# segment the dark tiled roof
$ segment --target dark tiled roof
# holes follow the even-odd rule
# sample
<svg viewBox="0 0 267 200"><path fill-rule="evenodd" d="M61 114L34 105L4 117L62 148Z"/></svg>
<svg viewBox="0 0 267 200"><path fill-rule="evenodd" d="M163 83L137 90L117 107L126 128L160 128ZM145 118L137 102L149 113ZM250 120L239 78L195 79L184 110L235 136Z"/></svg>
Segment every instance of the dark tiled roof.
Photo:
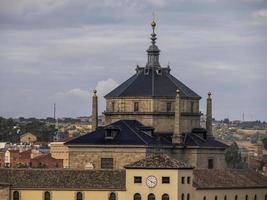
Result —
<svg viewBox="0 0 267 200"><path fill-rule="evenodd" d="M164 154L160 155L149 156L144 159L133 163L125 166L125 168L132 169L192 169L193 167L182 161L181 161L174 159L171 158Z"/></svg>
<svg viewBox="0 0 267 200"><path fill-rule="evenodd" d="M228 145L224 144L224 143L217 140L213 137L209 137L206 139L204 139L202 135L197 133L188 133L184 135L184 142L185 146L196 146L209 148L228 148Z"/></svg>
<svg viewBox="0 0 267 200"><path fill-rule="evenodd" d="M100 189L121 190L125 190L125 171L123 170L73 170L59 169L55 170L43 169L0 169L0 173L1 181L11 184L13 188L40 188L47 189L51 188L80 189Z"/></svg>
<svg viewBox="0 0 267 200"><path fill-rule="evenodd" d="M149 69L152 70L148 75L144 73L144 68L139 68L137 73L124 82L104 97L119 97L132 96L167 97L176 97L176 90L179 89L182 97L195 98L201 99L201 97L185 85L170 74L168 68L161 68L162 72L163 73L159 74L153 69Z"/></svg>
<svg viewBox="0 0 267 200"><path fill-rule="evenodd" d="M193 171L194 175L194 186L198 189L211 189L238 188L263 188L261 187L267 188L267 177L263 176L252 170L246 169L241 170L227 169L217 170L201 169L197 169Z"/></svg>
<svg viewBox="0 0 267 200"><path fill-rule="evenodd" d="M146 133L140 128L145 126L138 121L136 120L121 120L116 122L115 122L105 127L100 127L95 131L79 137L69 141L64 144L69 145L76 145L74 144L83 145L158 145L172 145L169 141L164 139L160 139L159 137L152 136ZM106 127L111 127L119 129L119 133L116 135L114 139L108 140L105 139L105 128L108 128Z"/></svg>

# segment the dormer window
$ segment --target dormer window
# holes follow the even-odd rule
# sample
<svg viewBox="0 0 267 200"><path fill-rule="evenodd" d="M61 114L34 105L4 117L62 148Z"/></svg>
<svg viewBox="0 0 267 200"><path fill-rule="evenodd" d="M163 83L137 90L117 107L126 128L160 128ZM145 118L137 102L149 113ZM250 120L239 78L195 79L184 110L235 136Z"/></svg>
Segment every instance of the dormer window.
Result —
<svg viewBox="0 0 267 200"><path fill-rule="evenodd" d="M105 140L112 140L116 137L120 130L119 128L112 126L108 126L110 127L105 128Z"/></svg>
<svg viewBox="0 0 267 200"><path fill-rule="evenodd" d="M144 74L147 75L149 75L149 69L147 68L144 69Z"/></svg>
<svg viewBox="0 0 267 200"><path fill-rule="evenodd" d="M172 104L171 102L167 102L166 106L166 110L167 112L171 112L171 108Z"/></svg>
<svg viewBox="0 0 267 200"><path fill-rule="evenodd" d="M156 72L159 76L160 75L162 74L162 70L161 69L157 69Z"/></svg>
<svg viewBox="0 0 267 200"><path fill-rule="evenodd" d="M139 129L147 134L151 136L153 136L154 130L154 128L153 127L145 126L140 126Z"/></svg>

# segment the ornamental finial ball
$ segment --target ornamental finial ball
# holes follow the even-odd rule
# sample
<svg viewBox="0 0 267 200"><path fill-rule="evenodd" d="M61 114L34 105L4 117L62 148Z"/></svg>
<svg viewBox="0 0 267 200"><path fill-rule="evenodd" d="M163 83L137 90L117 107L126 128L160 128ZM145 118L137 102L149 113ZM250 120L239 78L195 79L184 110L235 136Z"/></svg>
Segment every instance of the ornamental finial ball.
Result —
<svg viewBox="0 0 267 200"><path fill-rule="evenodd" d="M209 98L211 96L211 92L209 90L208 95Z"/></svg>
<svg viewBox="0 0 267 200"><path fill-rule="evenodd" d="M93 92L95 95L97 92L97 90L94 89Z"/></svg>
<svg viewBox="0 0 267 200"><path fill-rule="evenodd" d="M176 91L177 96L178 95L180 94L180 90L178 88Z"/></svg>
<svg viewBox="0 0 267 200"><path fill-rule="evenodd" d="M156 25L156 22L153 20L151 23L152 28L154 29Z"/></svg>

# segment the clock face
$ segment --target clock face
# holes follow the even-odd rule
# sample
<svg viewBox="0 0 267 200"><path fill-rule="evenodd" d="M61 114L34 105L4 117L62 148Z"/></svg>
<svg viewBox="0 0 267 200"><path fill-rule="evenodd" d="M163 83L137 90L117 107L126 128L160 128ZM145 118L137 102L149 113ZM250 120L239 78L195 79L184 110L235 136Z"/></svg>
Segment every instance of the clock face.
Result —
<svg viewBox="0 0 267 200"><path fill-rule="evenodd" d="M151 188L155 187L157 183L157 180L155 176L148 176L146 182L147 186Z"/></svg>

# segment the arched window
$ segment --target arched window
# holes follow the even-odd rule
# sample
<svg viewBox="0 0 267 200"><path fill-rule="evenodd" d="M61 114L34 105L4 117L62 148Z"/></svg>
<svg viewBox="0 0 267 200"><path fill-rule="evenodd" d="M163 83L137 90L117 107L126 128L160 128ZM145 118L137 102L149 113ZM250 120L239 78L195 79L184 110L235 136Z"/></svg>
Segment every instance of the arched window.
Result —
<svg viewBox="0 0 267 200"><path fill-rule="evenodd" d="M166 193L162 195L162 200L169 200L170 199L168 193L167 195Z"/></svg>
<svg viewBox="0 0 267 200"><path fill-rule="evenodd" d="M217 200L218 200L218 197L216 195L214 199Z"/></svg>
<svg viewBox="0 0 267 200"><path fill-rule="evenodd" d="M204 195L203 200L206 200L206 196L205 197Z"/></svg>
<svg viewBox="0 0 267 200"><path fill-rule="evenodd" d="M257 195L255 194L254 196L254 200L257 200Z"/></svg>
<svg viewBox="0 0 267 200"><path fill-rule="evenodd" d="M139 193L135 193L134 196L134 200L141 200L141 195Z"/></svg>
<svg viewBox="0 0 267 200"><path fill-rule="evenodd" d="M44 194L44 200L51 200L51 196L50 192L46 191Z"/></svg>
<svg viewBox="0 0 267 200"><path fill-rule="evenodd" d="M267 194L265 194L265 200L267 200Z"/></svg>
<svg viewBox="0 0 267 200"><path fill-rule="evenodd" d="M152 193L151 192L148 196L148 200L155 200L155 195Z"/></svg>
<svg viewBox="0 0 267 200"><path fill-rule="evenodd" d="M13 194L13 200L19 200L19 192L18 191L14 191Z"/></svg>
<svg viewBox="0 0 267 200"><path fill-rule="evenodd" d="M183 192L181 195L181 200L185 200L185 197L183 196L185 196Z"/></svg>
<svg viewBox="0 0 267 200"><path fill-rule="evenodd" d="M188 192L187 196L187 200L190 200L190 194Z"/></svg>
<svg viewBox="0 0 267 200"><path fill-rule="evenodd" d="M111 192L109 196L109 200L116 200L116 194L113 192Z"/></svg>
<svg viewBox="0 0 267 200"><path fill-rule="evenodd" d="M248 195L246 195L245 200L248 200Z"/></svg>
<svg viewBox="0 0 267 200"><path fill-rule="evenodd" d="M235 200L238 200L238 195L235 195Z"/></svg>
<svg viewBox="0 0 267 200"><path fill-rule="evenodd" d="M77 192L76 196L76 200L83 200L83 196L82 192Z"/></svg>
<svg viewBox="0 0 267 200"><path fill-rule="evenodd" d="M227 195L225 195L224 198L224 200L227 200Z"/></svg>

